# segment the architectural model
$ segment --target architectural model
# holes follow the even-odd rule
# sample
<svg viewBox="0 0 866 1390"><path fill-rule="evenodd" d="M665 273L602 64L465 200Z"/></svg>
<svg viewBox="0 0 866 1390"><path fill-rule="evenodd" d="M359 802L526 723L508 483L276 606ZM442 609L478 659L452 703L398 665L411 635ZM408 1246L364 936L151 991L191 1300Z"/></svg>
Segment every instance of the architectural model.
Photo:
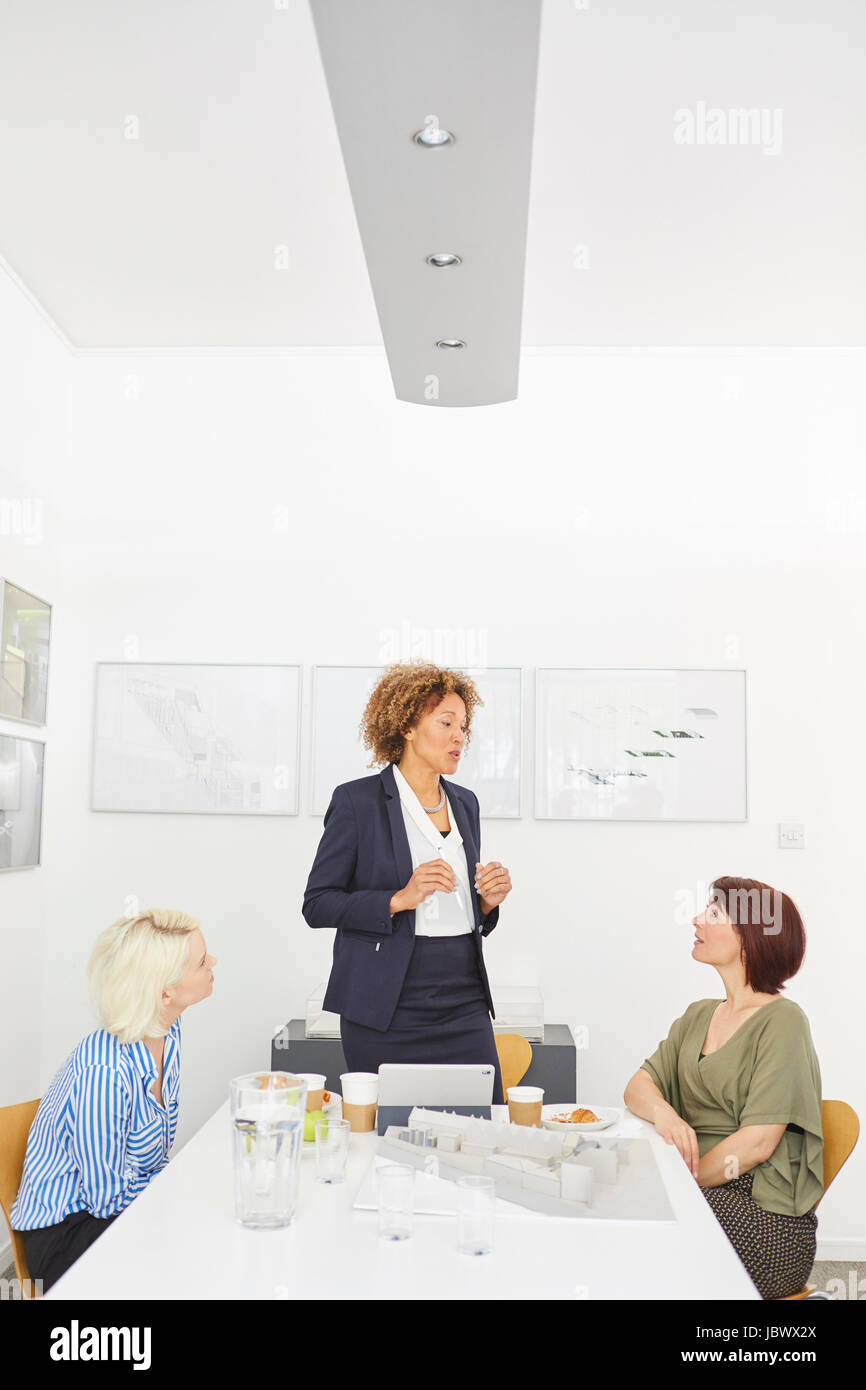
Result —
<svg viewBox="0 0 866 1390"><path fill-rule="evenodd" d="M672 1213L645 1138L604 1138L598 1131L551 1131L416 1107L409 1116L408 1127L390 1126L380 1141L379 1153L394 1161L408 1162L433 1176L453 1180L465 1174L483 1174L494 1179L497 1197L553 1215L671 1218Z"/></svg>

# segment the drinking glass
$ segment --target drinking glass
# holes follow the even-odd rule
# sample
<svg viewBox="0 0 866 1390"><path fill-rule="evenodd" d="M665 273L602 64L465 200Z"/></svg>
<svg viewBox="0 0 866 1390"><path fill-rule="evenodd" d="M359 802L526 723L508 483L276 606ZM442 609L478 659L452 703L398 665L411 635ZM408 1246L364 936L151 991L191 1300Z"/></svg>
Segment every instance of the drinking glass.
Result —
<svg viewBox="0 0 866 1390"><path fill-rule="evenodd" d="M375 1170L378 1187L379 1237L390 1240L402 1240L411 1237L413 1228L415 1170L412 1166L395 1164L383 1166Z"/></svg>
<svg viewBox="0 0 866 1390"><path fill-rule="evenodd" d="M458 1199L458 1247L461 1253L472 1255L486 1254L492 1252L495 1220L495 1189L494 1180L488 1176L465 1175L457 1179Z"/></svg>
<svg viewBox="0 0 866 1390"><path fill-rule="evenodd" d="M315 1134L317 1169L317 1180L324 1183L342 1183L345 1179L345 1172L348 1155L349 1137L351 1127L348 1119L326 1119L315 1122Z"/></svg>
<svg viewBox="0 0 866 1390"><path fill-rule="evenodd" d="M231 1101L236 1219L243 1225L259 1227L278 1227L290 1224L295 1215L306 1111L307 1082L293 1074L281 1072L265 1072L237 1077L231 1081Z"/></svg>

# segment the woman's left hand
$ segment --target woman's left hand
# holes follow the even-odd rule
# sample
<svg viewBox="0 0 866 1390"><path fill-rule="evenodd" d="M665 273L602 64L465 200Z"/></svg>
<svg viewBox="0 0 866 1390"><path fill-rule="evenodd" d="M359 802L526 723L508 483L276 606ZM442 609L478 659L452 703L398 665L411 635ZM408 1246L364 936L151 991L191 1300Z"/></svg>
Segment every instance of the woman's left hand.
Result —
<svg viewBox="0 0 866 1390"><path fill-rule="evenodd" d="M509 871L496 860L486 865L476 862L475 885L480 889L482 913L485 915L502 902L511 890L512 886Z"/></svg>

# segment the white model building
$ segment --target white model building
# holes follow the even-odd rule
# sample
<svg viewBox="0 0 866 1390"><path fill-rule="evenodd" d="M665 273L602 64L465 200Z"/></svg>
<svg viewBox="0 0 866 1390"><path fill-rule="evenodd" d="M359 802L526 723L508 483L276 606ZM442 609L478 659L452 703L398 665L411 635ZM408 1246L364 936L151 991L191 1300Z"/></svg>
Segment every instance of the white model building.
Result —
<svg viewBox="0 0 866 1390"><path fill-rule="evenodd" d="M467 1172L493 1177L499 1197L551 1213L590 1209L593 1203L594 1184L616 1184L619 1163L627 1162L628 1140L601 1145L592 1133L568 1131L564 1133L415 1107L409 1117L408 1128L390 1125L382 1139L385 1153L399 1150L406 1160L435 1175L453 1179Z"/></svg>

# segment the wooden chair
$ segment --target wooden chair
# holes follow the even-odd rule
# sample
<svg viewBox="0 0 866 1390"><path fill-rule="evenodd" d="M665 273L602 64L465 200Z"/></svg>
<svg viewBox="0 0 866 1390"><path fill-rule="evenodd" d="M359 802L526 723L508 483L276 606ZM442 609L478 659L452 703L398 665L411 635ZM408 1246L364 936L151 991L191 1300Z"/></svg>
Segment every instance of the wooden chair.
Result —
<svg viewBox="0 0 866 1390"><path fill-rule="evenodd" d="M824 1142L823 1157L824 1194L852 1152L859 1135L859 1119L852 1107L843 1101L825 1100L822 1104L822 1126ZM774 1301L794 1301L804 1299L814 1292L814 1286L804 1285L799 1291Z"/></svg>
<svg viewBox="0 0 866 1390"><path fill-rule="evenodd" d="M34 1293L27 1266L23 1238L19 1233L12 1230L10 1223L11 1211L20 1186L29 1132L40 1103L38 1099L27 1102L0 1108L0 1203L11 1235L15 1270L25 1297L33 1297Z"/></svg>
<svg viewBox="0 0 866 1390"><path fill-rule="evenodd" d="M495 1042L500 1064L504 1099L507 1104L507 1087L518 1085L528 1071L532 1058L532 1049L530 1044L522 1035L509 1033L495 1034Z"/></svg>

